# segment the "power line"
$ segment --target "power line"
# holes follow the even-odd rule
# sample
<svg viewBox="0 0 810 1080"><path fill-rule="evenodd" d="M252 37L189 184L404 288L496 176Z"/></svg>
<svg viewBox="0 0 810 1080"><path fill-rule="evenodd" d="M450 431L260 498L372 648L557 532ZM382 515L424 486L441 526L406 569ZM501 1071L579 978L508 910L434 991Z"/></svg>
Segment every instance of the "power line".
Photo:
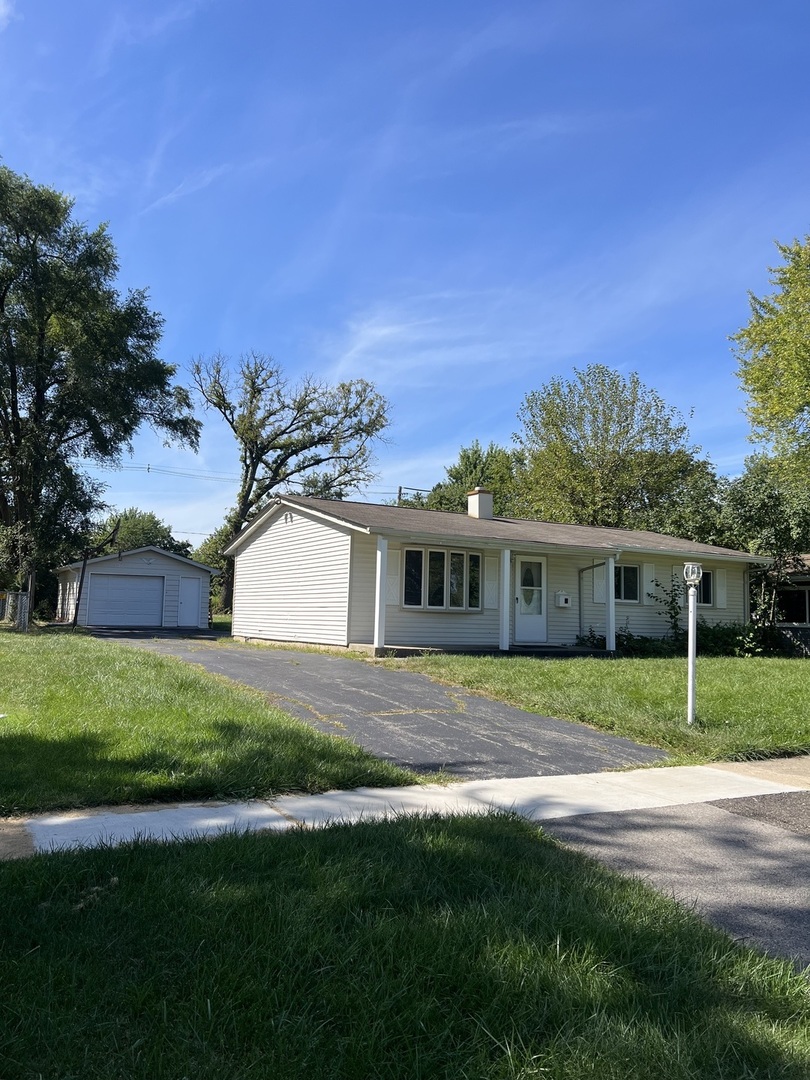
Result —
<svg viewBox="0 0 810 1080"><path fill-rule="evenodd" d="M241 477L231 474L209 472L201 470L183 469L139 463L133 463L124 465L106 465L98 464L90 467L96 471L119 472L138 472L150 475L154 474L222 483L235 484L239 483ZM368 494L401 497L403 491L422 493L428 493L430 489L401 485L395 490L376 489L372 488L366 489Z"/></svg>
<svg viewBox="0 0 810 1080"><path fill-rule="evenodd" d="M230 474L206 472L199 470L183 469L134 463L127 465L96 465L92 466L95 470L114 472L121 472L125 471L174 476L195 479L201 479L225 483L238 483L240 477Z"/></svg>

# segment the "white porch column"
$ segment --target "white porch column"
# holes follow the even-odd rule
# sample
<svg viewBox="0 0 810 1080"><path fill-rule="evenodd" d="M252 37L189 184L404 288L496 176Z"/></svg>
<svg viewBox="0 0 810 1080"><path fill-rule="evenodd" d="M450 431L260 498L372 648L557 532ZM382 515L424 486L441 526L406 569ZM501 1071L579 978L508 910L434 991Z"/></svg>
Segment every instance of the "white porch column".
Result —
<svg viewBox="0 0 810 1080"><path fill-rule="evenodd" d="M610 652L615 651L616 645L615 589L614 576L615 560L614 556L608 556L605 561L605 601L606 623L606 650Z"/></svg>
<svg viewBox="0 0 810 1080"><path fill-rule="evenodd" d="M512 601L511 576L511 552L508 548L501 552L500 575L500 623L499 650L508 651L510 646L510 633Z"/></svg>
<svg viewBox="0 0 810 1080"><path fill-rule="evenodd" d="M378 535L377 540L375 594L374 633L373 644L375 652L383 650L385 642L386 586L387 576L387 561L388 543L387 538Z"/></svg>

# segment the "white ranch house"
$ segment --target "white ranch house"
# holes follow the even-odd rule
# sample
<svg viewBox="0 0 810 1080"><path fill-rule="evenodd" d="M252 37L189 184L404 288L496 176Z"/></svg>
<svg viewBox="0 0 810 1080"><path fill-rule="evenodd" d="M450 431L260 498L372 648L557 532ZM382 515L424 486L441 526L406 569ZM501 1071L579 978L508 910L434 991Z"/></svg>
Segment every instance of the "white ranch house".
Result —
<svg viewBox="0 0 810 1080"><path fill-rule="evenodd" d="M178 628L201 629L209 626L209 602L211 578L218 570L155 546L146 546L88 560L79 598L79 588L82 572L82 559L56 570L59 586L56 619L67 622L73 621L78 599L78 625L130 628Z"/></svg>
<svg viewBox="0 0 810 1080"><path fill-rule="evenodd" d="M684 561L701 562L704 572L697 611L709 623L744 621L748 616L748 571L755 561L750 554L658 534L493 517L491 492L479 488L469 494L467 515L418 509L287 495L279 496L225 551L235 557L233 636L241 638L359 648L379 653L387 648L404 647L507 651L514 647L570 646L590 630L605 636L608 650L614 649L616 630L626 626L636 635L663 636L669 627L659 602L660 585L682 580Z"/></svg>

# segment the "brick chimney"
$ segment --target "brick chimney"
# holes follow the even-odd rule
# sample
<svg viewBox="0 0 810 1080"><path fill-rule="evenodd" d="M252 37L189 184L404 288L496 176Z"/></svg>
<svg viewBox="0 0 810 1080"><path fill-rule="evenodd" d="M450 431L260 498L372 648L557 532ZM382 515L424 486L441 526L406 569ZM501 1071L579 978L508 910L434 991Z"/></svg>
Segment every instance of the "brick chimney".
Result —
<svg viewBox="0 0 810 1080"><path fill-rule="evenodd" d="M477 487L467 493L468 505L468 515L480 519L493 519L493 496L492 492L485 488Z"/></svg>

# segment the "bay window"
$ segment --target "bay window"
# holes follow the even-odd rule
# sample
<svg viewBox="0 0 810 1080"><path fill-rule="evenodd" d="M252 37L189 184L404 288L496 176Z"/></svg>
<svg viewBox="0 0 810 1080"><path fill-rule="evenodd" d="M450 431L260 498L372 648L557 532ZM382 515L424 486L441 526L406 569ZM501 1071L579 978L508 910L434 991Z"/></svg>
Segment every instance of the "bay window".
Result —
<svg viewBox="0 0 810 1080"><path fill-rule="evenodd" d="M440 611L476 611L481 609L481 596L482 558L481 553L433 548L404 548L402 602L404 607Z"/></svg>

